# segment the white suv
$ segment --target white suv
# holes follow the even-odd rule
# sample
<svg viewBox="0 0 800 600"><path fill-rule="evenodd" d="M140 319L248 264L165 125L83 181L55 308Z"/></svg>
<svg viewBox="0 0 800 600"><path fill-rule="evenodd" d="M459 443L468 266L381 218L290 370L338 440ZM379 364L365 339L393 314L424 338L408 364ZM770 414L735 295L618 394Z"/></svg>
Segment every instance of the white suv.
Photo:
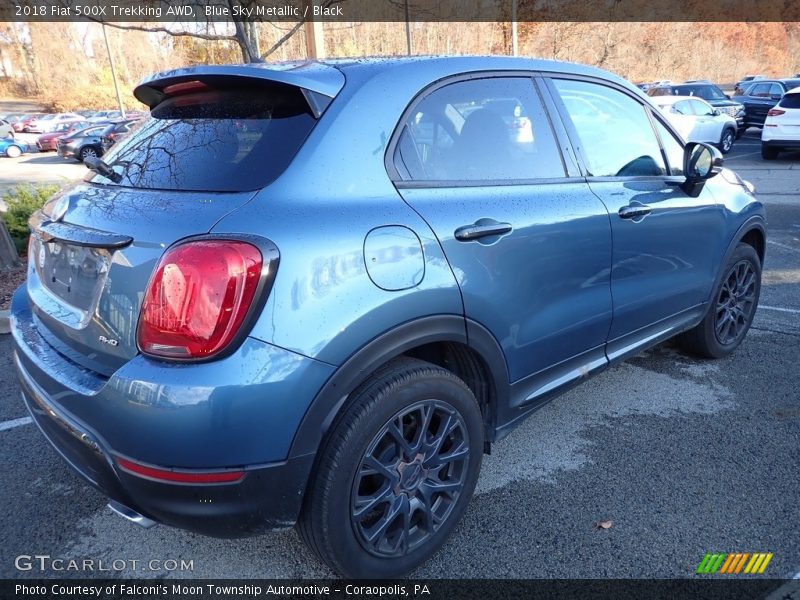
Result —
<svg viewBox="0 0 800 600"><path fill-rule="evenodd" d="M800 150L800 88L795 88L787 91L783 97L776 106L769 110L762 131L762 145L761 150L762 158L766 160L773 160L777 158L779 153L790 149Z"/></svg>

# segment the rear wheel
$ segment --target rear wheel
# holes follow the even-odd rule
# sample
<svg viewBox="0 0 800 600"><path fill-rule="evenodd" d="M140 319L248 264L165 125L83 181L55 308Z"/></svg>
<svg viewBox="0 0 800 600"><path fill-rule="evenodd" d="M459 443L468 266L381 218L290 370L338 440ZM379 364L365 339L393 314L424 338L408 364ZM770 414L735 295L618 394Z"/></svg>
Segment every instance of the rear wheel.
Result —
<svg viewBox="0 0 800 600"><path fill-rule="evenodd" d="M85 159L90 157L95 158L99 156L99 154L95 148L91 146L86 146L79 151L78 160L81 162L85 161Z"/></svg>
<svg viewBox="0 0 800 600"><path fill-rule="evenodd" d="M21 148L15 145L10 145L6 150L6 155L10 158L15 158L19 157L22 153Z"/></svg>
<svg viewBox="0 0 800 600"><path fill-rule="evenodd" d="M682 346L690 352L708 358L721 358L731 353L740 345L751 325L755 314L760 294L761 278L761 263L758 255L754 248L748 244L740 243L736 248L724 267L722 278L717 284L706 315L699 325L681 336Z"/></svg>
<svg viewBox="0 0 800 600"><path fill-rule="evenodd" d="M774 160L778 157L780 150L779 148L768 146L762 144L761 151L761 155L763 159L768 160Z"/></svg>
<svg viewBox="0 0 800 600"><path fill-rule="evenodd" d="M465 511L477 480L483 453L483 422L480 409L470 389L449 371L419 360L401 359L389 364L353 393L353 401L335 421L321 447L317 465L308 489L298 527L301 537L317 556L339 575L350 578L390 578L408 572L432 555L444 542Z"/></svg>
<svg viewBox="0 0 800 600"><path fill-rule="evenodd" d="M722 133L719 145L720 149L723 154L727 154L731 149L736 138L734 130L730 128L726 128Z"/></svg>

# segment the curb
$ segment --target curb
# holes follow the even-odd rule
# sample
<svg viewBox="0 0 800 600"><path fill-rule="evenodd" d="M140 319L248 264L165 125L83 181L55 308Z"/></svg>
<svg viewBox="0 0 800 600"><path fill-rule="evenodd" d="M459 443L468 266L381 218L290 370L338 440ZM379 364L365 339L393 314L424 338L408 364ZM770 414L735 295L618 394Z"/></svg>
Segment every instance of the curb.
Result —
<svg viewBox="0 0 800 600"><path fill-rule="evenodd" d="M5 310L0 310L0 335L10 333L10 324L9 320L10 314L10 308Z"/></svg>

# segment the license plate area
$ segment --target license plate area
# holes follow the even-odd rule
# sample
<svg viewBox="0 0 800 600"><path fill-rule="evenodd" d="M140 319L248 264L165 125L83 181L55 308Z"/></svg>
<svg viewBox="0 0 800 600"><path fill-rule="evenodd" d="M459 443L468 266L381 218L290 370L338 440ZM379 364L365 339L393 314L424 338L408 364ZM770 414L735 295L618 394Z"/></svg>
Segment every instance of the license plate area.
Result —
<svg viewBox="0 0 800 600"><path fill-rule="evenodd" d="M42 288L61 302L86 314L92 313L103 290L111 262L111 254L105 249L74 245L58 241L43 241L39 235L33 234L32 239L29 260L37 275Z"/></svg>

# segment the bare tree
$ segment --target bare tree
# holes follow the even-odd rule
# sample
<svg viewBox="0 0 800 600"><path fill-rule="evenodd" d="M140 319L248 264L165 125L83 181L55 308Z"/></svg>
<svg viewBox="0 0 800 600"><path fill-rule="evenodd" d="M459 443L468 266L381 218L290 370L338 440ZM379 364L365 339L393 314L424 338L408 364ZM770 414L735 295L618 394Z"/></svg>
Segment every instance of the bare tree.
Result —
<svg viewBox="0 0 800 600"><path fill-rule="evenodd" d="M299 31L309 19L304 16L290 28L291 29L262 54L260 50L259 34L257 21L249 21L233 20L233 33L210 33L211 28L207 26L204 32L197 29L183 29L177 30L162 26L111 22L92 17L86 17L91 20L117 29L166 34L175 37L190 37L210 41L226 41L235 43L240 49L243 62L261 62L274 53L287 41ZM218 5L226 7L232 13L234 6L241 6L248 7L254 4L254 0L218 0ZM317 5L323 9L346 0L324 0ZM203 0L187 0L186 4L202 7L209 6L208 2ZM59 4L66 5L67 0L56 0ZM272 23L266 19L265 23ZM303 0L308 3L312 0Z"/></svg>

